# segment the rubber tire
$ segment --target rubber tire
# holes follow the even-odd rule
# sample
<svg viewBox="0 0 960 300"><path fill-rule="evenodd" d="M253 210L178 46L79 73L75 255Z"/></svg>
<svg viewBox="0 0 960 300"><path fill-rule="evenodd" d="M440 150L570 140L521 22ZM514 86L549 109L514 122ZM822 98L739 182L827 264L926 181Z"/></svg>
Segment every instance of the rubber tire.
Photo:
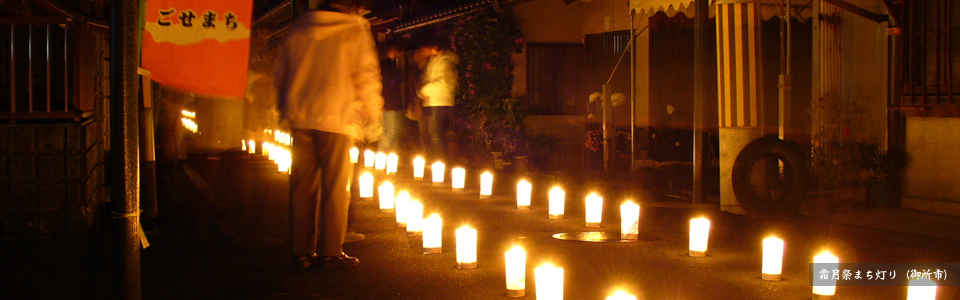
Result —
<svg viewBox="0 0 960 300"><path fill-rule="evenodd" d="M810 186L809 168L799 146L793 143L782 140L774 136L770 136L755 140L748 144L736 158L732 171L732 184L735 196L741 206L750 215L786 216L798 214L801 205L805 199ZM783 162L785 178L791 178L787 184L787 189L782 197L768 201L762 201L752 188L750 179L752 168L759 160L770 157L779 159Z"/></svg>

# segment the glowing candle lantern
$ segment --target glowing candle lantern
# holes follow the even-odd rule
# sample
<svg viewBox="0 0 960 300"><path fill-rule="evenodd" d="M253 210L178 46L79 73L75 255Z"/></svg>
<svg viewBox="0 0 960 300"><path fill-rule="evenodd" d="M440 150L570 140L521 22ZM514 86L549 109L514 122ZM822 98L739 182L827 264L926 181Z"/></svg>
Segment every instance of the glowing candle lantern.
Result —
<svg viewBox="0 0 960 300"><path fill-rule="evenodd" d="M517 205L518 209L529 209L531 201L531 193L532 187L531 183L526 180L520 180L517 185Z"/></svg>
<svg viewBox="0 0 960 300"><path fill-rule="evenodd" d="M247 150L247 142L246 140L242 140L241 143L241 149L242 147L241 151L246 152Z"/></svg>
<svg viewBox="0 0 960 300"><path fill-rule="evenodd" d="M379 199L380 209L381 213L389 213L394 212L395 208L394 197L395 188L393 184L389 181L385 181L379 188Z"/></svg>
<svg viewBox="0 0 960 300"><path fill-rule="evenodd" d="M389 174L395 174L397 173L398 163L398 157L395 153L391 153L387 156L386 169L386 173Z"/></svg>
<svg viewBox="0 0 960 300"><path fill-rule="evenodd" d="M559 187L553 187L549 192L549 219L563 219L564 215L565 207L565 194L564 190Z"/></svg>
<svg viewBox="0 0 960 300"><path fill-rule="evenodd" d="M564 270L549 263L547 263L539 267L534 270L536 294L536 298L539 300L563 300L563 274Z"/></svg>
<svg viewBox="0 0 960 300"><path fill-rule="evenodd" d="M489 171L482 173L481 177L480 198L490 198L492 195L493 176Z"/></svg>
<svg viewBox="0 0 960 300"><path fill-rule="evenodd" d="M375 155L375 169L378 170L385 171L386 169L386 163L387 157L385 153L381 152L377 152Z"/></svg>
<svg viewBox="0 0 960 300"><path fill-rule="evenodd" d="M351 163L358 163L359 157L359 149L355 147L354 147L349 150L350 160Z"/></svg>
<svg viewBox="0 0 960 300"><path fill-rule="evenodd" d="M445 167L444 163L438 161L438 162L433 163L431 168L432 172L432 177L433 185L442 185L444 181Z"/></svg>
<svg viewBox="0 0 960 300"><path fill-rule="evenodd" d="M935 300L937 292L937 284L931 280L923 278L925 279L910 280L908 288L908 292L906 300Z"/></svg>
<svg viewBox="0 0 960 300"><path fill-rule="evenodd" d="M269 157L270 153L270 144L267 142L263 142L261 146L261 151L263 156L265 156Z"/></svg>
<svg viewBox="0 0 960 300"><path fill-rule="evenodd" d="M373 151L369 150L365 150L363 160L364 158L364 167L369 168L373 168L375 163L375 154Z"/></svg>
<svg viewBox="0 0 960 300"><path fill-rule="evenodd" d="M621 239L638 239L639 232L639 228L640 206L631 201L628 201L620 206L621 218Z"/></svg>
<svg viewBox="0 0 960 300"><path fill-rule="evenodd" d="M424 254L434 254L442 252L442 220L437 214L432 214L431 216L423 220L422 227L423 242Z"/></svg>
<svg viewBox="0 0 960 300"><path fill-rule="evenodd" d="M456 241L456 249L457 267L461 269L472 269L477 267L477 230L464 225L463 227L455 231Z"/></svg>
<svg viewBox="0 0 960 300"><path fill-rule="evenodd" d="M610 295L612 296L606 298L606 300L636 300L638 299L634 296L626 293L627 292L621 291L617 291L614 295Z"/></svg>
<svg viewBox="0 0 960 300"><path fill-rule="evenodd" d="M781 280L782 262L784 247L784 241L776 237L769 237L763 240L762 267L762 280L777 281Z"/></svg>
<svg viewBox="0 0 960 300"><path fill-rule="evenodd" d="M839 264L839 259L828 251L825 251L814 257L814 264L828 264L826 265L819 265L814 268L833 270L838 268ZM824 285L815 285L811 288L814 295L814 299L823 298L830 298L825 296L833 296L836 291L836 281L831 279L831 282Z"/></svg>
<svg viewBox="0 0 960 300"><path fill-rule="evenodd" d="M406 223L407 234L412 236L421 235L422 233L423 211L423 206L421 202L417 200L411 200L409 204L406 208L407 212Z"/></svg>
<svg viewBox="0 0 960 300"><path fill-rule="evenodd" d="M419 180L423 179L424 174L424 170L425 160L421 157L416 157L413 162L413 175L415 179Z"/></svg>
<svg viewBox="0 0 960 300"><path fill-rule="evenodd" d="M507 293L509 297L521 297L525 296L526 255L526 253L520 246L515 246L505 253L505 268Z"/></svg>
<svg viewBox="0 0 960 300"><path fill-rule="evenodd" d="M288 173L290 169L292 163L292 159L290 151L282 148L278 148L278 152L276 163L277 161L278 171L284 173Z"/></svg>
<svg viewBox="0 0 960 300"><path fill-rule="evenodd" d="M410 194L406 191L400 191L394 198L395 215L397 223L397 227L406 227L407 223L406 219L408 213L407 211L410 204Z"/></svg>
<svg viewBox="0 0 960 300"><path fill-rule="evenodd" d="M601 222L602 218L602 208L603 200L600 196L595 193L592 193L586 197L586 207L585 211L586 227L600 227Z"/></svg>
<svg viewBox="0 0 960 300"><path fill-rule="evenodd" d="M247 144L246 150L248 154L255 154L257 145L255 141L251 140L246 142Z"/></svg>
<svg viewBox="0 0 960 300"><path fill-rule="evenodd" d="M456 190L460 190L464 189L465 183L465 169L460 167L456 167L451 170L451 174L452 188Z"/></svg>
<svg viewBox="0 0 960 300"><path fill-rule="evenodd" d="M691 219L690 223L689 244L689 255L693 257L705 257L707 249L710 225L710 221L708 219L701 217L702 218Z"/></svg>
<svg viewBox="0 0 960 300"><path fill-rule="evenodd" d="M363 172L359 179L360 198L371 198L374 196L374 192L373 188L374 184L374 179L373 175L368 172Z"/></svg>

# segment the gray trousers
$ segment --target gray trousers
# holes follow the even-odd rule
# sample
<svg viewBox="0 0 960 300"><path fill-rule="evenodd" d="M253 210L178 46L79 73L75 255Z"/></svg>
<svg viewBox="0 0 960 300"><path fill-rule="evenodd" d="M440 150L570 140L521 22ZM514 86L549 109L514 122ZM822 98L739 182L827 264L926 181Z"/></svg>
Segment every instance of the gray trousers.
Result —
<svg viewBox="0 0 960 300"><path fill-rule="evenodd" d="M293 133L292 162L290 181L290 211L291 241L293 254L307 256L317 253L322 256L339 256L342 252L342 246L347 227L348 211L350 196L348 189L353 170L349 161L349 150L355 143L354 139L348 135L312 130L295 129ZM321 246L319 254L317 250L318 238Z"/></svg>

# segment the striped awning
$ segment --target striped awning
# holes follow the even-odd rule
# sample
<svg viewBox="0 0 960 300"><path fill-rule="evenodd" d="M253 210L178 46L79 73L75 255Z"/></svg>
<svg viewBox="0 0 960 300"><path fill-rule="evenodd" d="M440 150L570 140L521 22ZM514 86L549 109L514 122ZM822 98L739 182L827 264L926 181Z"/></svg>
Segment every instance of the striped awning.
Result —
<svg viewBox="0 0 960 300"><path fill-rule="evenodd" d="M681 12L685 17L692 18L695 14L695 6L693 0L630 0L630 8L648 16L652 16L657 13L663 11L668 17L672 17ZM768 20L773 17L781 15L785 12L785 4L790 1L791 8L793 16L802 22L810 18L812 9L813 0L756 0L752 1L761 3L761 16L764 20ZM707 0L711 3L709 13L711 18L715 16L715 4L719 3L746 2L743 0Z"/></svg>

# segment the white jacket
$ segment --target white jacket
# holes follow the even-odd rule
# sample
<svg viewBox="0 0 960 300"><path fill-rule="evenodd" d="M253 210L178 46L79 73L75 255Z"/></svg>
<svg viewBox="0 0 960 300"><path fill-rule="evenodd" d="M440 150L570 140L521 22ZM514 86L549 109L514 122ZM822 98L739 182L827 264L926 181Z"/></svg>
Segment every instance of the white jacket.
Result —
<svg viewBox="0 0 960 300"><path fill-rule="evenodd" d="M382 132L382 112L383 102L379 63L368 21L360 16L328 11L312 11L304 14L291 24L286 38L278 50L278 69L275 79L275 84L278 90L278 107L282 118L289 121L292 129L311 129L328 132L346 134L358 139L378 140Z"/></svg>
<svg viewBox="0 0 960 300"><path fill-rule="evenodd" d="M459 61L459 57L453 51L444 50L429 59L423 68L421 82L422 86L418 95L423 101L422 106L426 107L441 106L454 106L458 86L456 65Z"/></svg>

